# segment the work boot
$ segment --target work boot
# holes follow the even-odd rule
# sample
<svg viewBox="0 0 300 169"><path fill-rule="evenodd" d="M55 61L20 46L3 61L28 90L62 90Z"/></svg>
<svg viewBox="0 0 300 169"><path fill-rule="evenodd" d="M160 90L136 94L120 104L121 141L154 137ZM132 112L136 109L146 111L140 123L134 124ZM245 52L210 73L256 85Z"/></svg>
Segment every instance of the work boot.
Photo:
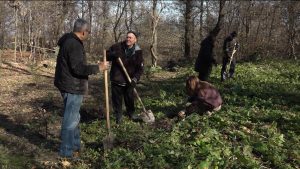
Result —
<svg viewBox="0 0 300 169"><path fill-rule="evenodd" d="M122 114L121 113L117 113L115 117L116 117L116 124L121 124L122 122Z"/></svg>
<svg viewBox="0 0 300 169"><path fill-rule="evenodd" d="M132 115L131 120L135 122L142 122L143 121L140 115L140 114L136 115Z"/></svg>
<svg viewBox="0 0 300 169"><path fill-rule="evenodd" d="M78 151L74 151L73 154L72 160L75 161L80 161L81 160L80 157L80 152Z"/></svg>
<svg viewBox="0 0 300 169"><path fill-rule="evenodd" d="M133 112L125 112L124 114L131 120L132 120L133 116Z"/></svg>

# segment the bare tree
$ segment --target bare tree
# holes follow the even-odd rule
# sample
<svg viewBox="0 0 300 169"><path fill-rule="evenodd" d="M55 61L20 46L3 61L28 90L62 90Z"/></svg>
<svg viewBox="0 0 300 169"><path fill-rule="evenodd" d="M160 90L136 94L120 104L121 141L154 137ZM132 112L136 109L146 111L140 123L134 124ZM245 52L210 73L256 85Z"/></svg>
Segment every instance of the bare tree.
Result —
<svg viewBox="0 0 300 169"><path fill-rule="evenodd" d="M185 38L184 47L184 57L187 58L191 58L191 36L192 20L192 0L185 0L185 31L184 40Z"/></svg>
<svg viewBox="0 0 300 169"><path fill-rule="evenodd" d="M88 8L89 20L90 28L89 26L89 30L92 34L92 28L91 30L93 23L93 11L94 1L87 1L88 3ZM91 45L93 38L91 38L88 42L87 47L89 53L91 50Z"/></svg>
<svg viewBox="0 0 300 169"><path fill-rule="evenodd" d="M17 45L18 28L18 12L21 6L21 2L19 1L10 1L9 6L13 8L14 9L14 13L15 27L14 45L14 51L15 63L17 60L17 47L18 43Z"/></svg>
<svg viewBox="0 0 300 169"><path fill-rule="evenodd" d="M157 51L157 26L158 24L160 19L160 15L165 7L166 7L166 5L162 3L160 4L161 6L159 11L158 12L157 5L158 0L154 0L152 1L152 5L151 18L152 16L151 25L152 32L151 39L152 39L150 47L152 62L152 66L156 67L157 65L158 56ZM161 0L160 2L162 2Z"/></svg>
<svg viewBox="0 0 300 169"><path fill-rule="evenodd" d="M3 1L1 1L0 4L0 28L2 31L0 33L0 50L3 49L4 45L5 34L4 31L5 30L4 25L5 25L5 21L4 18L5 20L4 14L5 16L5 5Z"/></svg>
<svg viewBox="0 0 300 169"><path fill-rule="evenodd" d="M225 0L220 0L219 3L219 11L218 20L216 24L216 25L212 31L212 35L216 37L217 37L217 36L219 33L223 25L224 19L225 14L224 13Z"/></svg>
<svg viewBox="0 0 300 169"><path fill-rule="evenodd" d="M107 42L106 43L107 39L108 33L108 28L109 24L108 26L109 14L109 5L107 1L103 1L102 7L103 11L102 12L103 24L102 39L103 40L102 45L102 52L105 48L105 46Z"/></svg>
<svg viewBox="0 0 300 169"><path fill-rule="evenodd" d="M135 6L135 2L136 1L132 0L127 3L130 3L126 6L129 7L125 9L125 24L127 31L132 30L133 22L134 22Z"/></svg>
<svg viewBox="0 0 300 169"><path fill-rule="evenodd" d="M284 13L284 18L283 18L286 25L288 37L288 55L296 60L297 58L295 51L296 33L296 21L297 15L299 15L296 11L297 5L299 5L299 2L289 0L289 1L282 2L284 3L284 10L283 15Z"/></svg>
<svg viewBox="0 0 300 169"><path fill-rule="evenodd" d="M119 42L118 41L120 37L122 32L118 29L120 29L119 25L122 17L123 17L126 7L128 3L128 1L123 1L119 0L118 2L117 0L117 4L115 17L113 29L113 33L115 42Z"/></svg>

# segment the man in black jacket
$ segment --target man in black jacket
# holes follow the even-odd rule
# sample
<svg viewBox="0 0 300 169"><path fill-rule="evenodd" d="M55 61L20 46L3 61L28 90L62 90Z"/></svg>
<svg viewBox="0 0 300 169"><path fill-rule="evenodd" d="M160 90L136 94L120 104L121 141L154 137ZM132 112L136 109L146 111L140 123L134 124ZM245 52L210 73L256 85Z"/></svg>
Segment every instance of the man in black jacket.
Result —
<svg viewBox="0 0 300 169"><path fill-rule="evenodd" d="M234 31L224 40L223 47L223 53L224 51L223 62L221 72L221 81L223 81L225 80L227 76L225 70L226 72L227 65L230 61L231 60L232 60L230 65L229 73L229 77L231 78L234 76L236 61L235 57L232 56L233 50L237 50L238 46L239 46L236 39L237 35L237 33L238 32Z"/></svg>
<svg viewBox="0 0 300 169"><path fill-rule="evenodd" d="M131 119L135 110L134 101L134 96L133 89L140 78L142 74L144 69L142 51L138 45L136 44L137 40L137 34L131 30L127 34L126 40L115 44L110 47L108 57L108 61L112 61L112 65L110 73L111 86L112 98L112 104L117 124L120 124L122 117L122 99L124 98L126 109L126 115ZM129 83L121 67L117 61L120 57L130 77L132 82Z"/></svg>
<svg viewBox="0 0 300 169"><path fill-rule="evenodd" d="M207 81L209 77L212 70L212 66L213 64L215 65L217 64L215 59L214 56L214 52L213 52L216 35L214 35L211 31L208 36L201 42L201 46L199 51L198 56L196 60L194 70L197 72L199 72L199 79L202 81Z"/></svg>
<svg viewBox="0 0 300 169"><path fill-rule="evenodd" d="M86 60L85 49L84 51L83 41L87 39L89 34L88 28L88 24L85 20L81 19L77 19L74 24L73 32L65 34L59 39L58 44L60 48L58 53L55 74L55 78L54 83L61 93L64 103L64 113L62 122L61 133L61 144L59 153L61 157L72 158L77 157L80 150L80 133L79 126L80 116L79 112L82 102L84 93L87 93L88 85L88 76L92 74L96 74L100 71L107 69L108 63L98 62L98 65L88 65Z"/></svg>

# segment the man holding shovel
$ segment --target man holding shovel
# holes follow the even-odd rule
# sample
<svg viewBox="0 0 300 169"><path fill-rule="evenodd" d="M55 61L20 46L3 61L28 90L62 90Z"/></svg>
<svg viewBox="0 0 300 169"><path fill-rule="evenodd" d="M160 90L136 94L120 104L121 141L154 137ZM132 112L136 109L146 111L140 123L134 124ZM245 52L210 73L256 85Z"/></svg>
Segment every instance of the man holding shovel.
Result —
<svg viewBox="0 0 300 169"><path fill-rule="evenodd" d="M221 81L224 81L227 77L232 78L233 78L235 70L236 60L234 56L235 53L238 47L238 44L236 39L237 35L237 34L234 30L224 41L223 46L223 50L224 54L223 59L223 63L221 71ZM227 64L229 63L230 68L229 70L229 74L227 74Z"/></svg>
<svg viewBox="0 0 300 169"><path fill-rule="evenodd" d="M143 63L144 61L141 48L136 44L138 35L133 31L129 31L126 36L126 40L115 44L111 46L108 52L108 61L112 61L112 64L110 74L111 87L112 99L112 105L117 124L120 124L122 120L122 99L124 98L126 108L126 114L131 120L135 111L134 98L134 89L144 70L144 66ZM120 58L131 79L129 83L126 76L123 70L118 61L118 58Z"/></svg>
<svg viewBox="0 0 300 169"><path fill-rule="evenodd" d="M54 84L59 90L62 96L64 105L64 111L61 129L61 143L59 152L60 156L64 159L74 159L78 158L80 149L80 133L79 126L80 116L79 112L82 102L84 93L87 93L88 85L88 76L92 74L96 74L104 70L108 69L108 62L98 62L98 64L92 65L87 64L83 41L87 39L89 35L88 23L82 19L77 19L74 24L73 32L67 33L60 38L58 42L58 46L60 47L57 59Z"/></svg>

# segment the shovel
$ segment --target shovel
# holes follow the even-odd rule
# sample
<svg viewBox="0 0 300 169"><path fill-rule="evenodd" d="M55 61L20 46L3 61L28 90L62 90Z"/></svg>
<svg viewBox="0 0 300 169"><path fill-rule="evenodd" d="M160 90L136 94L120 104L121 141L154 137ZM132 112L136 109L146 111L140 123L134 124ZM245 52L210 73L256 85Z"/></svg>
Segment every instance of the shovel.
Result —
<svg viewBox="0 0 300 169"><path fill-rule="evenodd" d="M229 74L227 70L227 68L229 65L229 68L233 59L233 55L235 54L237 50L236 49L236 44L235 42L234 46L230 59L229 63L227 67L226 65L226 71L225 71L228 76Z"/></svg>
<svg viewBox="0 0 300 169"><path fill-rule="evenodd" d="M105 94L106 112L106 123L108 135L106 135L103 139L103 145L105 150L113 148L113 144L114 142L115 136L111 131L110 125L110 121L109 104L108 87L108 70L104 70L104 78ZM103 61L106 62L106 50L104 50L103 56Z"/></svg>
<svg viewBox="0 0 300 169"><path fill-rule="evenodd" d="M139 115L142 120L146 123L152 123L156 120L155 119L154 115L151 110L146 110L145 106L144 105L135 88L134 87L133 91L135 95L136 95L138 100L142 106L143 112ZM118 58L118 60L117 60L119 64L123 70L123 72L124 72L127 79L129 83L131 83L131 79L121 59L122 58Z"/></svg>

